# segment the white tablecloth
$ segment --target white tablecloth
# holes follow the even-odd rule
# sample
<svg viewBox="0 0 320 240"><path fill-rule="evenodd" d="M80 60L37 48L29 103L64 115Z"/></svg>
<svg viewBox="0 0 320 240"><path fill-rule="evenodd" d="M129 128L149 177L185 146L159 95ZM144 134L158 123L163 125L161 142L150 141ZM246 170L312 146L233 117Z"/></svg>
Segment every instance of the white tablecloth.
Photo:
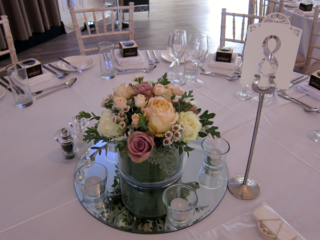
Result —
<svg viewBox="0 0 320 240"><path fill-rule="evenodd" d="M68 121L81 110L94 112L99 115L102 110L100 106L101 99L111 93L113 88L123 82L130 83L136 74L118 75L113 80L107 81L100 78L98 56L93 54L94 66L82 73L72 73L68 79L75 76L79 79L71 88L60 91L39 100L34 100L33 105L25 109L15 108L13 98L8 91L0 101L1 116L0 207L0 239L60 239L166 239L191 239L237 216L252 211L264 202L268 204L301 234L307 239L318 239L320 232L318 225L320 221L320 189L318 185L320 181L320 144L310 140L307 135L308 130L320 129L320 114L305 112L300 106L275 96L271 106L263 109L250 175L260 183L261 192L257 199L245 201L235 198L228 191L220 204L214 212L202 221L187 229L172 233L156 235L147 235L127 233L110 227L100 222L87 213L78 200L74 190L73 175L78 159L66 161L59 152L60 145L52 138L57 129L68 126ZM221 78L199 75L206 84L205 88L195 89L194 94L199 107L216 113L215 122L224 138L230 142L231 150L226 159L230 178L236 175L244 174L250 147L257 108L248 101L239 101L232 95L242 87L238 81L231 82ZM156 69L145 75L146 79L155 81L164 73L169 70L169 63L161 60ZM320 109L320 103L290 88L288 93ZM48 85L53 85L63 81L53 78L51 82L35 86L39 89ZM209 58L204 65L207 69ZM84 151L85 147L81 147L80 154Z"/></svg>
<svg viewBox="0 0 320 240"><path fill-rule="evenodd" d="M295 10L284 7L283 13L288 16L290 17L291 25L292 25L301 29L302 29L302 34L298 52L300 54L306 59L307 57L308 50L310 39L312 28L313 21L313 17L307 17L294 12L294 11ZM320 54L320 50L318 49L314 49L313 55L315 56L319 56ZM316 37L316 41L315 43L316 45L320 45L320 39ZM319 32L320 30L320 25L318 22L317 32ZM313 59L312 63L315 61Z"/></svg>

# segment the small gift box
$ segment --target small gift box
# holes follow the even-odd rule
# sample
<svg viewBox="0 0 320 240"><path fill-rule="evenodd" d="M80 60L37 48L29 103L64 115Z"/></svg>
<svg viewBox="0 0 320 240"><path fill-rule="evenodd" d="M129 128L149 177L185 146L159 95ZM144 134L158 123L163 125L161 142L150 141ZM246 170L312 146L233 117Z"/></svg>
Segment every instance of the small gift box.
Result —
<svg viewBox="0 0 320 240"><path fill-rule="evenodd" d="M310 77L309 85L319 90L320 90L320 72L318 69L317 71L311 74L311 79Z"/></svg>
<svg viewBox="0 0 320 240"><path fill-rule="evenodd" d="M219 47L218 48L216 54L216 61L219 62L228 62L230 63L232 59L233 49L234 48L229 47L221 46Z"/></svg>
<svg viewBox="0 0 320 240"><path fill-rule="evenodd" d="M300 3L299 8L300 10L305 11L312 11L313 5L314 4L308 3Z"/></svg>
<svg viewBox="0 0 320 240"><path fill-rule="evenodd" d="M267 206L263 205L263 206L253 212L253 217L257 222L258 220L258 231L261 237L265 239L266 240L271 240L275 239L280 240L296 240L298 235L297 232L290 227L281 219L269 208Z"/></svg>
<svg viewBox="0 0 320 240"><path fill-rule="evenodd" d="M138 47L135 41L133 40L129 40L131 41L123 41L119 42L120 53L124 58L127 57L138 56Z"/></svg>
<svg viewBox="0 0 320 240"><path fill-rule="evenodd" d="M26 70L28 78L29 79L36 76L41 75L43 73L41 65L41 64L42 63L37 60L32 58L30 59L24 60L18 63L22 65L26 68Z"/></svg>

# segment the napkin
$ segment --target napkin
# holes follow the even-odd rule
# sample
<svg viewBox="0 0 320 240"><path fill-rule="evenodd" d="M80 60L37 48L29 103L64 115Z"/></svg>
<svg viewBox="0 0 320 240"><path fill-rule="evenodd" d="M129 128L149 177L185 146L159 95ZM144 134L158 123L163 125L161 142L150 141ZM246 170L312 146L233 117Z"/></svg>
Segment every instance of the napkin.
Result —
<svg viewBox="0 0 320 240"><path fill-rule="evenodd" d="M138 56L127 57L125 58L121 56L120 51L115 51L115 58L119 65L128 65L144 63L144 59L142 55L138 49Z"/></svg>
<svg viewBox="0 0 320 240"><path fill-rule="evenodd" d="M52 74L46 70L44 69L42 69L42 72L44 72L40 75L33 77L29 79L29 83L30 87L46 82L51 80L52 78Z"/></svg>
<svg viewBox="0 0 320 240"><path fill-rule="evenodd" d="M320 91L313 87L309 85L305 82L301 83L295 86L295 89L300 92L304 93L313 98L317 100L318 101L320 101Z"/></svg>
<svg viewBox="0 0 320 240"><path fill-rule="evenodd" d="M238 62L241 60L238 60L238 55L237 53L233 53L232 58L230 63L226 62L219 62L215 61L216 57L216 53L214 53L212 58L210 62L209 63L209 67L214 68L228 70L233 70L238 66Z"/></svg>
<svg viewBox="0 0 320 240"><path fill-rule="evenodd" d="M294 9L294 12L300 15L309 16L313 16L314 14L314 10L310 11L303 11L299 9Z"/></svg>

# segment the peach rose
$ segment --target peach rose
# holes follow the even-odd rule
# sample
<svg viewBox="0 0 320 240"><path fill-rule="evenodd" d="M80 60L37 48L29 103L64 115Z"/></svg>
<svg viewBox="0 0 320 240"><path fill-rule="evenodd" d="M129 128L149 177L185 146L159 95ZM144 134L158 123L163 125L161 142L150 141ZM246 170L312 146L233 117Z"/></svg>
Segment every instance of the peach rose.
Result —
<svg viewBox="0 0 320 240"><path fill-rule="evenodd" d="M153 87L153 91L155 95L159 96L164 94L165 90L164 86L161 84L157 84Z"/></svg>
<svg viewBox="0 0 320 240"><path fill-rule="evenodd" d="M173 93L176 95L180 95L180 96L184 94L184 91L181 87L177 87L173 89Z"/></svg>
<svg viewBox="0 0 320 240"><path fill-rule="evenodd" d="M131 118L132 118L132 123L130 124L134 127L138 127L139 115L140 114L133 114Z"/></svg>
<svg viewBox="0 0 320 240"><path fill-rule="evenodd" d="M114 100L115 107L118 109L122 109L121 110L127 106L126 103L127 105L127 100L123 97L115 97Z"/></svg>
<svg viewBox="0 0 320 240"><path fill-rule="evenodd" d="M146 103L146 97L144 95L140 94L138 94L138 95L134 97L135 105L136 106L141 108L145 107Z"/></svg>
<svg viewBox="0 0 320 240"><path fill-rule="evenodd" d="M162 97L154 97L149 100L147 107L142 109L144 116L146 116L149 121L148 126L150 130L151 128L157 137L161 137L165 134L164 133L171 129L171 127L175 124L179 117L178 112L177 114L175 110L173 107L172 103L171 103L167 101Z"/></svg>
<svg viewBox="0 0 320 240"><path fill-rule="evenodd" d="M134 88L129 84L127 87L125 83L123 83L118 86L118 87L114 89L114 96L119 97L123 97L127 99L128 99L134 94L135 94Z"/></svg>

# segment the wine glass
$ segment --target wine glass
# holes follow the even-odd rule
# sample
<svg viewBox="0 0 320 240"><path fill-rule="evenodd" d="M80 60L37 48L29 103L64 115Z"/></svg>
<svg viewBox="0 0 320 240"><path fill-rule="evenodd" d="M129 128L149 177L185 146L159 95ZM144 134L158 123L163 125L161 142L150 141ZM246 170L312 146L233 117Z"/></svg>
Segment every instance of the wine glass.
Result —
<svg viewBox="0 0 320 240"><path fill-rule="evenodd" d="M253 97L252 96L249 91L250 87L251 86L247 84L243 84L245 85L242 85L242 87L241 91L236 92L234 95L237 99L242 100L249 100Z"/></svg>
<svg viewBox="0 0 320 240"><path fill-rule="evenodd" d="M169 36L167 46L167 50L169 54L173 59L172 63L170 64L170 68L173 67L174 67L173 71L168 71L168 78L170 81L174 79L175 77L175 72L179 70L175 70L176 64L176 59L173 53L172 48L172 39L173 33L170 33Z"/></svg>
<svg viewBox="0 0 320 240"><path fill-rule="evenodd" d="M309 138L313 140L314 141L319 143L320 141L320 130L311 130L313 131L309 131L308 134Z"/></svg>
<svg viewBox="0 0 320 240"><path fill-rule="evenodd" d="M193 33L195 34L191 34L185 53L187 58L188 58L188 56L195 66L195 71L193 75L194 77L187 82L188 85L193 88L196 88L204 86L204 82L201 80L197 79L198 75L198 69L200 64L204 61L208 54L209 49L208 38L206 34L200 33Z"/></svg>
<svg viewBox="0 0 320 240"><path fill-rule="evenodd" d="M176 59L176 65L174 69L175 73L174 75L175 75L174 79L171 81L172 85L177 86L181 86L185 84L187 82L181 78L182 74L180 74L179 69L180 61L183 56L185 52L186 46L187 44L186 31L181 29L175 29L172 36L172 45L171 45L174 56Z"/></svg>

